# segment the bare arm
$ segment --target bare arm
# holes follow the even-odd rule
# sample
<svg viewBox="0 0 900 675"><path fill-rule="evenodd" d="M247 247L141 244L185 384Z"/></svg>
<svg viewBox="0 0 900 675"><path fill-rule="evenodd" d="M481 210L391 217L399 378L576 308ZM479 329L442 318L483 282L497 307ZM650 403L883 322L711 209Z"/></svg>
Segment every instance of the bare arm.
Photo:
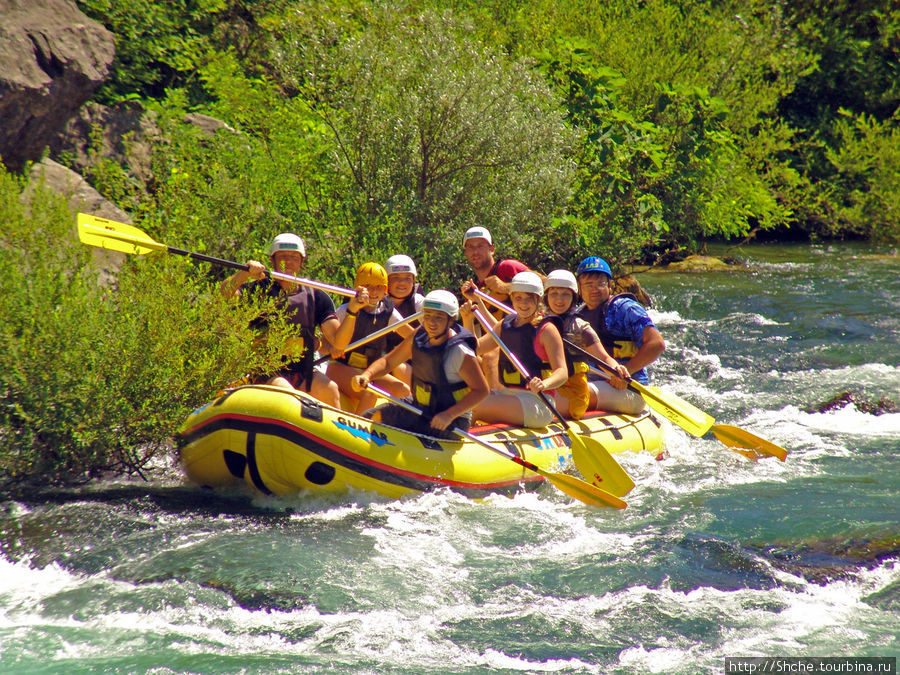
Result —
<svg viewBox="0 0 900 675"><path fill-rule="evenodd" d="M460 376L469 388L469 392L454 405L433 417L431 423L432 428L443 430L447 428L453 420L471 410L484 400L490 393L489 386L482 370L476 358L472 356L465 356L459 371Z"/></svg>
<svg viewBox="0 0 900 675"><path fill-rule="evenodd" d="M665 344L662 336L657 329L651 326L644 327L642 338L643 343L636 353L624 364L630 373L636 372L652 363L662 354L665 349Z"/></svg>
<svg viewBox="0 0 900 675"><path fill-rule="evenodd" d="M412 350L413 336L409 335L390 352L378 358L359 375L352 377L351 385L355 391L363 391L372 380L392 371L398 366L411 358Z"/></svg>
<svg viewBox="0 0 900 675"><path fill-rule="evenodd" d="M247 264L250 270L239 270L229 277L220 282L219 287L220 293L227 298L232 298L238 296L240 288L249 280L259 280L265 277L265 266L254 260L250 260Z"/></svg>
<svg viewBox="0 0 900 675"><path fill-rule="evenodd" d="M546 351L552 371L549 376L543 379L536 376L529 381L529 388L536 393L550 389L554 389L565 383L569 377L561 335L555 325L549 323L544 325L538 339Z"/></svg>

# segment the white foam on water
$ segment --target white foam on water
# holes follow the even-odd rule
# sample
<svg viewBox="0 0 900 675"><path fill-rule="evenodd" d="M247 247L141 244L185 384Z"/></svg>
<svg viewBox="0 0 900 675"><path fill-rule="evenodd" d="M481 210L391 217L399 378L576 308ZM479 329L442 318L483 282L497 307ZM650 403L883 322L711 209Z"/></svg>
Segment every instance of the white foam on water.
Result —
<svg viewBox="0 0 900 675"><path fill-rule="evenodd" d="M657 327L672 326L682 326L697 323L697 320L683 318L678 311L662 311L650 308L646 311L651 319Z"/></svg>
<svg viewBox="0 0 900 675"><path fill-rule="evenodd" d="M46 597L67 590L78 587L85 583L85 577L74 574L53 563L43 568L33 568L28 559L14 562L0 555L0 626L8 627L21 625L29 623L29 619L36 617L34 611Z"/></svg>
<svg viewBox="0 0 900 675"><path fill-rule="evenodd" d="M619 664L629 672L643 673L704 672L721 668L726 657L836 655L845 655L847 645L871 638L869 633L853 626L878 626L883 647L890 647L900 626L900 618L896 613L876 608L865 602L866 596L900 580L900 563L890 561L873 570L860 570L857 580L832 582L822 586L782 573L789 584L769 590L747 589L727 591L704 587L687 592L675 591L665 584L658 588L634 587L617 594L610 606L646 606L676 621L702 621L721 627L720 633L710 635L701 642L693 642L680 635L655 637L619 653ZM877 648L878 644L867 644L869 648Z"/></svg>

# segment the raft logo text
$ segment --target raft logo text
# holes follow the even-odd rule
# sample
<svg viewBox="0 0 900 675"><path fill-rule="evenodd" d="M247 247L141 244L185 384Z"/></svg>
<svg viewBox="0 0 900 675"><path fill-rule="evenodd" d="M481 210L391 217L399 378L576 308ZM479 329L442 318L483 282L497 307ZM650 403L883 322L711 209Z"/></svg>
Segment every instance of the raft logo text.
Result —
<svg viewBox="0 0 900 675"><path fill-rule="evenodd" d="M811 674L832 673L844 675L871 673L882 675L896 675L896 657L726 657L724 672L753 674L760 673L785 674Z"/></svg>

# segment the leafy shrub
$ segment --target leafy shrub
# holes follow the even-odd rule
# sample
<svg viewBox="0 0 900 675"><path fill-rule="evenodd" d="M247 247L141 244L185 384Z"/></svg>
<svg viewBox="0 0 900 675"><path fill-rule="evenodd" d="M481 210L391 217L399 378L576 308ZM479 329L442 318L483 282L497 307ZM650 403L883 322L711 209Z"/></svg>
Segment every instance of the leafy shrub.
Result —
<svg viewBox="0 0 900 675"><path fill-rule="evenodd" d="M0 245L0 306L4 320L0 326L0 475L12 479L70 480L108 469L139 472L170 445L170 437L189 411L224 385L252 369L268 367L276 360L273 347L254 352L247 321L259 308L229 305L188 260L173 255L123 259L114 285L101 285L94 249L77 242L73 216L63 200L38 186L25 203L22 182L0 171L0 215L5 225Z"/></svg>

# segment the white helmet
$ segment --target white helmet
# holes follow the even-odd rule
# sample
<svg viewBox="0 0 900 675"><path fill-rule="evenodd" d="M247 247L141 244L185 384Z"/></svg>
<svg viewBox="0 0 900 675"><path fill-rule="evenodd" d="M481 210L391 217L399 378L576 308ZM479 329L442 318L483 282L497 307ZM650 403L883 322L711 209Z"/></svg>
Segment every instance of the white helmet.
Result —
<svg viewBox="0 0 900 675"><path fill-rule="evenodd" d="M305 259L306 255L305 245L303 239L297 235L292 233L283 233L276 236L270 244L269 251L270 256L279 251L298 251Z"/></svg>
<svg viewBox="0 0 900 675"><path fill-rule="evenodd" d="M531 271L524 271L516 274L510 282L509 287L510 292L522 292L535 294L539 296L543 294L543 284L539 275Z"/></svg>
<svg viewBox="0 0 900 675"><path fill-rule="evenodd" d="M453 319L458 318L459 308L459 304L457 298L452 292L445 290L434 290L425 295L422 307L423 310L428 309L441 311L447 314Z"/></svg>
<svg viewBox="0 0 900 675"><path fill-rule="evenodd" d="M385 265L388 275L402 273L410 273L417 277L417 270L414 262L409 256L402 254L399 254L389 257Z"/></svg>
<svg viewBox="0 0 900 675"><path fill-rule="evenodd" d="M574 294L578 295L578 286L576 278L574 274L567 270L561 269L551 271L544 281L544 290L554 287L565 288L571 290Z"/></svg>

